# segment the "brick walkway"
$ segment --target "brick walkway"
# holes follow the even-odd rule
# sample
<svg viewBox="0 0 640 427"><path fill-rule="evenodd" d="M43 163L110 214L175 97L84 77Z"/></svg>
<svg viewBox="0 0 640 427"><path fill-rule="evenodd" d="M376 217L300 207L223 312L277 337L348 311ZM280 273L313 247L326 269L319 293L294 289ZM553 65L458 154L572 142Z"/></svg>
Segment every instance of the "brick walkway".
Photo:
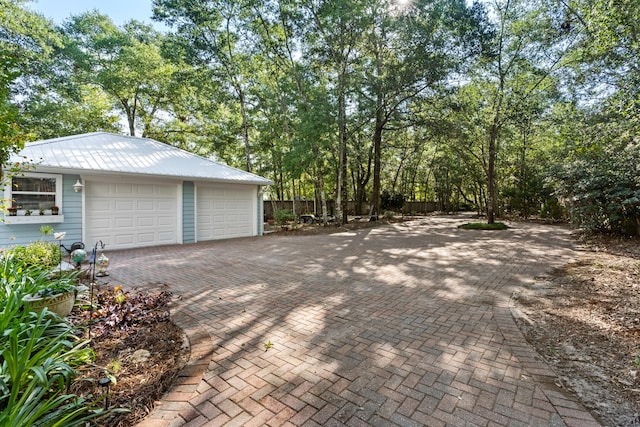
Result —
<svg viewBox="0 0 640 427"><path fill-rule="evenodd" d="M258 426L269 425L428 426L499 425L584 426L599 425L572 395L554 385L556 377L538 357L517 329L510 313L510 295L553 267L562 265L574 257L567 228L518 223L506 232L459 231L456 226L469 220L459 216L428 218L394 225L330 235L308 236L273 236L109 253L112 260L111 283L151 286L165 282L179 299L171 309L175 321L187 331L192 351L191 359L172 390L139 426Z"/></svg>

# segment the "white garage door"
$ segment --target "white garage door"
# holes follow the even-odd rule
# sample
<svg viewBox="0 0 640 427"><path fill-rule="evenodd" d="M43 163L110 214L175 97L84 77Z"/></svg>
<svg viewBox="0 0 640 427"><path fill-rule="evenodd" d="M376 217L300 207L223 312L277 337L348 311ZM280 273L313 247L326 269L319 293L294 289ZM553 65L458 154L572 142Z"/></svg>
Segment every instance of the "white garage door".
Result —
<svg viewBox="0 0 640 427"><path fill-rule="evenodd" d="M222 186L197 186L197 237L198 241L243 237L253 235L255 212L254 200L256 196L254 187L226 185Z"/></svg>
<svg viewBox="0 0 640 427"><path fill-rule="evenodd" d="M173 184L150 184L88 181L85 186L86 216L86 246L92 246L99 240L103 241L108 249L121 249L177 243L177 186Z"/></svg>

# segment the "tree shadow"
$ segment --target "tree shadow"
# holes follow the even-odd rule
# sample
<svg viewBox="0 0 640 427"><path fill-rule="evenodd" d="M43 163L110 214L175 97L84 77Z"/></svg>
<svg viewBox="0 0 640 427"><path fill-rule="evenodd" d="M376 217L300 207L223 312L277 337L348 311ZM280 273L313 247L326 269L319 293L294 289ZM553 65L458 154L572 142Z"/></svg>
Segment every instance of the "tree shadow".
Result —
<svg viewBox="0 0 640 427"><path fill-rule="evenodd" d="M532 283L534 277L567 262L573 254L568 229L528 224L513 224L509 231L460 230L456 226L468 220L461 217L443 217L327 235L270 237L266 239L244 239L112 253L113 278L144 286L165 282L181 299L175 310L198 323L211 337L214 348L204 381L219 393L210 402L231 418L245 413L254 418L262 410L288 414L295 424L311 420L317 424L378 423L433 425L443 422L455 425L517 422L546 424L559 418L537 383L527 374L504 334L512 320L503 316L513 292ZM238 410L228 409L230 401Z"/></svg>

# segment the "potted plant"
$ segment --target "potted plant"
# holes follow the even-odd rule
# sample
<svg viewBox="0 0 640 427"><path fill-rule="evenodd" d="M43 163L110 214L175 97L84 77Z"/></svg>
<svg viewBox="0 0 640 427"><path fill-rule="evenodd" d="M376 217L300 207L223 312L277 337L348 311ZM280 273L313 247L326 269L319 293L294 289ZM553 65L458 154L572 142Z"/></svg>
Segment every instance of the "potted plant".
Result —
<svg viewBox="0 0 640 427"><path fill-rule="evenodd" d="M32 212L30 209L26 209L25 212L25 216L30 216Z"/></svg>
<svg viewBox="0 0 640 427"><path fill-rule="evenodd" d="M7 208L8 211L10 216L16 216L17 214L18 208L15 206L9 206L11 207Z"/></svg>
<svg viewBox="0 0 640 427"><path fill-rule="evenodd" d="M44 208L40 208L39 211L39 215L41 216L45 215L45 210Z"/></svg>
<svg viewBox="0 0 640 427"><path fill-rule="evenodd" d="M58 215L59 213L59 208L58 206L55 206L51 207L51 214L54 215Z"/></svg>
<svg viewBox="0 0 640 427"><path fill-rule="evenodd" d="M72 311L77 292L74 279L71 276L53 280L43 288L32 294L28 294L23 299L31 312L41 312L45 307L50 311L57 313L61 317L65 317Z"/></svg>

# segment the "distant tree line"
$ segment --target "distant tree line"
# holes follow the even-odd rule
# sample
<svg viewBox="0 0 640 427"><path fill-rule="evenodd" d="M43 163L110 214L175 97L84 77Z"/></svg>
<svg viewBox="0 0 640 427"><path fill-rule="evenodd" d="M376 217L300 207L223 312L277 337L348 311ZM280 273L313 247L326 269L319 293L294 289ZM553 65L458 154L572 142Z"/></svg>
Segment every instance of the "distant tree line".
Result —
<svg viewBox="0 0 640 427"><path fill-rule="evenodd" d="M124 132L154 139L273 179L269 197L279 200L300 198L314 200L322 213L327 213L327 200L333 200L338 223L345 220L347 200L380 213L397 201L437 201L444 211L465 205L487 215L488 223L503 215L565 217L584 228L637 234L640 211L640 3L635 0L606 1L602 0L499 0L469 4L464 0L265 0L154 0L153 18L171 29L165 33L134 20L120 27L98 11L70 17L59 27L31 11L26 0L0 0L0 154L4 163L24 142L92 131Z"/></svg>

